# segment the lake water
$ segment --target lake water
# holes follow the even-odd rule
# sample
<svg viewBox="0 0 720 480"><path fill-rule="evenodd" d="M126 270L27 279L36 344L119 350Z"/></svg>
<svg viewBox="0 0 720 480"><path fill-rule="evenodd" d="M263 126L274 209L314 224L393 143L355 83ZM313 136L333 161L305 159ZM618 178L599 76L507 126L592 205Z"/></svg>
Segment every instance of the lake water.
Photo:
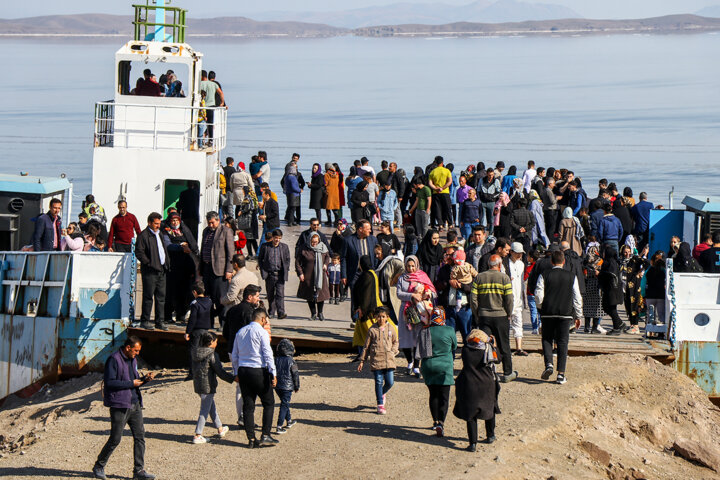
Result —
<svg viewBox="0 0 720 480"><path fill-rule="evenodd" d="M647 191L654 202L668 205L668 191L674 186L678 203L685 194L712 195L720 191L720 35L703 34L679 36L621 36L564 38L384 39L343 37L326 39L233 41L200 39L190 41L194 48L204 53L204 66L217 72L230 106L227 155L246 161L259 149L267 149L273 168L271 186L276 189L283 166L295 150L301 154L301 169L307 173L312 163L338 162L345 172L355 159L366 155L377 169L381 160L395 161L407 171L428 164L438 153L460 168L481 160L490 165L501 159L522 169L530 158L539 165L571 168L582 178L589 193L594 196L598 178L606 177L636 192ZM90 189L94 102L112 98L113 54L125 39L63 41L3 39L7 67L0 83L4 93L0 108L0 171L11 173L22 171L45 175L67 174L75 183L76 204Z"/></svg>

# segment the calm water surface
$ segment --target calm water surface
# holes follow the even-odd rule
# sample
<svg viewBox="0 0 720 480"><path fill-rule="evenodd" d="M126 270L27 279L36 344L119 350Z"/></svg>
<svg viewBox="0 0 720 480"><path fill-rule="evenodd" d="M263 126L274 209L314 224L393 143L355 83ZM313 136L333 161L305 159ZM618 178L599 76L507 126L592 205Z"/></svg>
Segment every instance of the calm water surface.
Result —
<svg viewBox="0 0 720 480"><path fill-rule="evenodd" d="M276 189L282 167L294 151L301 153L301 169L308 172L312 163L338 162L346 172L353 160L365 154L378 169L380 160L394 161L407 170L428 164L437 153L461 168L481 160L490 165L501 159L522 169L529 158L544 166L569 167L582 177L589 193L595 195L597 180L604 176L636 191L646 190L654 202L667 204L667 192L674 186L680 200L684 194L718 194L720 184L720 34L678 36L620 36L573 38L393 39L338 38L306 40L227 41L199 39L190 43L205 55L204 67L216 71L230 106L228 154L245 161L259 149L266 149L275 168L270 185ZM2 40L9 67L0 82L5 93L0 109L0 171L11 173L21 171L49 175L65 172L75 183L76 202L90 190L94 102L112 98L113 55L124 39L94 41Z"/></svg>

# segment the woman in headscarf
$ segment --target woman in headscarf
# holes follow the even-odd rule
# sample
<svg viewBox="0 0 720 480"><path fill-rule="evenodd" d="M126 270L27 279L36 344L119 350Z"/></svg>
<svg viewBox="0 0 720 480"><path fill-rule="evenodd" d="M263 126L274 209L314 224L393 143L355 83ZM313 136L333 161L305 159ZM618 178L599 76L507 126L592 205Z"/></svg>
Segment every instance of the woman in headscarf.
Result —
<svg viewBox="0 0 720 480"><path fill-rule="evenodd" d="M239 207L245 197L245 187L254 190L253 180L250 174L245 171L245 166L244 162L238 162L237 171L232 174L229 179L226 179L228 186L232 192L232 198L231 203L236 206L235 216L237 216L240 209Z"/></svg>
<svg viewBox="0 0 720 480"><path fill-rule="evenodd" d="M560 242L566 241L570 244L570 248L579 255L582 255L582 245L580 241L584 234L578 220L573 215L572 209L569 207L565 207L562 214L563 218L560 223L559 233L560 235Z"/></svg>
<svg viewBox="0 0 720 480"><path fill-rule="evenodd" d="M692 252L690 246L687 242L681 242L678 248L678 250L673 260L673 272L683 273L684 272L702 272L703 270L695 258L692 257Z"/></svg>
<svg viewBox="0 0 720 480"><path fill-rule="evenodd" d="M512 191L509 193L510 199L513 209L518 208L519 201L522 199L526 199L523 180L521 177L516 177L513 181L512 187Z"/></svg>
<svg viewBox="0 0 720 480"><path fill-rule="evenodd" d="M483 442L489 444L495 442L495 415L501 413L498 404L498 397L500 386L495 373L495 365L497 358L493 355L492 344L494 340L481 330L473 329L464 341L462 352L463 367L456 380L456 400L453 413L456 417L466 421L469 442L468 451L475 452L477 447L478 439L478 431L477 420L485 420L486 438Z"/></svg>
<svg viewBox="0 0 720 480"><path fill-rule="evenodd" d="M472 184L470 185L478 191L479 188L487 174L486 169L484 162L478 162L476 168Z"/></svg>
<svg viewBox="0 0 720 480"><path fill-rule="evenodd" d="M514 181L517 177L517 169L515 165L510 166L505 176L503 177L501 185L502 190L510 196L513 192L514 188Z"/></svg>
<svg viewBox="0 0 720 480"><path fill-rule="evenodd" d="M364 179L358 183L350 198L351 210L351 219L356 225L359 220L364 219L370 221L370 216L367 207L369 203L369 195L366 189L368 184Z"/></svg>
<svg viewBox="0 0 720 480"><path fill-rule="evenodd" d="M620 220L623 230L623 234L619 242L621 244L625 243L626 238L633 231L633 222L627 201L624 197L617 197L612 207L612 213Z"/></svg>
<svg viewBox="0 0 720 480"><path fill-rule="evenodd" d="M502 192L499 196L494 208L494 221L493 223L494 227L493 231L496 238L510 238L511 229L510 220L513 208L508 193Z"/></svg>
<svg viewBox="0 0 720 480"><path fill-rule="evenodd" d="M345 192L344 175L339 167L338 163L333 163L333 167L337 173L338 179L338 190L339 204L338 213L340 218L344 217L343 216L343 207L346 205Z"/></svg>
<svg viewBox="0 0 720 480"><path fill-rule="evenodd" d="M624 285L624 305L630 323L630 327L626 332L632 334L639 334L639 328L638 326L640 314L645 308L645 302L641 292L641 282L649 263L646 258L649 247L645 247L641 255L634 254L628 245L623 245L620 252L621 275Z"/></svg>
<svg viewBox="0 0 720 480"><path fill-rule="evenodd" d="M285 179L283 187L287 202L286 219L288 226L299 225L299 217L297 217L295 212L299 212L301 196L301 190L299 182L297 168L295 163L291 162L286 165L285 172Z"/></svg>
<svg viewBox="0 0 720 480"><path fill-rule="evenodd" d="M585 319L585 333L590 333L595 334L600 333L599 322L603 314L601 293L598 281L598 277L602 263L602 259L600 255L600 246L593 236L589 236L583 263L583 268L585 275L585 294L583 294L583 315Z"/></svg>
<svg viewBox="0 0 720 480"><path fill-rule="evenodd" d="M438 307L433 310L428 326L421 327L427 330L431 351L422 352L421 372L429 392L429 404L435 432L438 437L444 437L444 424L449 405L450 388L454 383L453 354L457 347L457 340L455 329L445 325L445 314L442 308Z"/></svg>
<svg viewBox="0 0 720 480"><path fill-rule="evenodd" d="M382 303L379 297L379 282L377 274L372 268L372 259L367 255L363 255L359 261L359 269L361 273L353 287L352 297L355 304L356 309L354 313L355 325L352 346L361 349L365 344L367 333L373 322L373 313L377 307L382 306ZM359 356L354 360L359 360ZM391 325L395 326L391 321Z"/></svg>
<svg viewBox="0 0 720 480"><path fill-rule="evenodd" d="M408 363L407 370L408 375L413 374L419 377L420 373L419 367L414 365L415 350L417 346L418 337L422 326L420 323L412 323L416 320L406 318L405 311L412 302L422 301L422 295L416 291L418 285L422 285L425 290L430 292L431 297L436 297L436 289L429 277L420 268L419 258L414 255L407 255L405 259L405 272L399 279L397 283L397 295L402 304L400 305L398 319L399 345Z"/></svg>
<svg viewBox="0 0 720 480"><path fill-rule="evenodd" d="M338 174L332 164L326 162L325 169L324 181L326 193L325 209L326 209L327 220L326 225L329 226L335 225L331 219L331 212L333 213L335 223L340 217L339 213L340 205L340 197L338 179Z"/></svg>
<svg viewBox="0 0 720 480"><path fill-rule="evenodd" d="M323 310L324 302L330 298L329 285L327 270L330 260L329 250L325 244L321 241L318 232L312 232L307 244L303 246L295 261L296 272L300 281L297 292L297 296L307 301L311 314L310 320L324 320Z"/></svg>
<svg viewBox="0 0 720 480"><path fill-rule="evenodd" d="M316 163L312 166L311 176L311 180L309 184L310 192L310 199L309 208L315 211L315 216L319 221L323 220L321 215L324 204L325 188L325 181L320 164Z"/></svg>
<svg viewBox="0 0 720 480"><path fill-rule="evenodd" d="M259 206L257 196L252 188L246 186L245 191L245 196L243 200L237 208L238 213L237 220L237 229L243 233L247 241L248 259L252 259L258 254L258 242L257 242L259 226L258 225L258 212Z"/></svg>
<svg viewBox="0 0 720 480"><path fill-rule="evenodd" d="M430 228L421 242L417 252L417 256L420 262L419 268L426 273L430 280L434 282L437 275L438 270L442 264L444 256L444 250L440 244L440 236L438 231Z"/></svg>
<svg viewBox="0 0 720 480"><path fill-rule="evenodd" d="M646 279L645 296L648 310L646 320L646 325L654 320L655 323L665 324L666 273L665 254L662 250L658 250L651 258L650 262L651 266L648 269L645 275ZM652 311L655 315L650 315Z"/></svg>
<svg viewBox="0 0 720 480"><path fill-rule="evenodd" d="M390 248L385 244L377 244L374 251L378 264L375 270L378 276L381 302L387 307L391 318L396 325L398 324L398 318L397 313L400 307L400 301L397 296L397 282L404 271L404 265L401 259L396 256L391 254Z"/></svg>
<svg viewBox="0 0 720 480"><path fill-rule="evenodd" d="M603 260L598 279L602 295L602 306L604 311L611 317L613 324L613 329L607 332L608 335L619 335L624 329L626 325L620 318L617 310L617 306L623 303L624 297L620 278L621 274L618 260L616 256L614 248L610 245L604 245L603 252Z"/></svg>
<svg viewBox="0 0 720 480"><path fill-rule="evenodd" d="M170 214L162 233L162 239L168 251L170 268L166 276L167 280L166 300L164 313L166 321L171 321L173 313L177 322L184 320L191 301L191 288L196 278L197 264L197 244L189 228L181 222L180 216L176 211Z"/></svg>
<svg viewBox="0 0 720 480"><path fill-rule="evenodd" d="M550 246L550 241L546 233L545 226L545 219L543 209L543 205L537 190L531 189L528 195L531 202L529 208L536 221L536 227L532 230L531 241L533 246L536 246L541 240L546 248Z"/></svg>

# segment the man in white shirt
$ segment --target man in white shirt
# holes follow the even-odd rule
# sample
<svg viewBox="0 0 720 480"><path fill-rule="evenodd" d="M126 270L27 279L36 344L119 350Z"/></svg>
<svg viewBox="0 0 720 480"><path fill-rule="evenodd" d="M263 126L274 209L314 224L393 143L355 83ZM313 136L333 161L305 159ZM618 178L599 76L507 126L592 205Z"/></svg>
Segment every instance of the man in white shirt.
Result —
<svg viewBox="0 0 720 480"><path fill-rule="evenodd" d="M235 337L231 358L233 369L236 373L236 378L240 386L243 402L243 413L245 430L249 441L249 448L275 445L279 442L270 435L274 411L274 394L273 389L277 384L275 364L269 334L264 328L267 323L267 313L263 308L257 308L253 313L252 322L238 331ZM263 407L262 430L262 435L259 441L255 438L255 423L254 419L255 403L259 395Z"/></svg>
<svg viewBox="0 0 720 480"><path fill-rule="evenodd" d="M525 193L529 193L531 189L533 181L537 175L537 171L535 168L535 163L531 159L528 163L528 167L524 173L523 177L524 187Z"/></svg>

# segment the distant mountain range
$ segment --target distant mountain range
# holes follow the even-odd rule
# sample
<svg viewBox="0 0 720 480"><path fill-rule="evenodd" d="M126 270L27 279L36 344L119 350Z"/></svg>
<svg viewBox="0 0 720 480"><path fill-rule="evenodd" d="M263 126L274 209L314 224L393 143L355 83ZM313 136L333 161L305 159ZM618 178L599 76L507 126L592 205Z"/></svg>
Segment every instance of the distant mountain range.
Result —
<svg viewBox="0 0 720 480"><path fill-rule="evenodd" d="M439 25L423 24L384 24L354 29L348 29L321 24L301 22L257 21L243 17L223 17L203 19L189 19L188 24L188 37L198 36L297 37L324 37L345 35L366 36L480 36L521 35L570 35L656 33L666 34L675 33L695 33L713 31L720 31L720 18L711 18L692 15L673 15L661 17L633 20L595 20L572 18L552 20L494 23L452 22ZM97 14L81 15L48 16L19 19L0 19L0 36L79 36L86 35L132 37L132 17Z"/></svg>
<svg viewBox="0 0 720 480"><path fill-rule="evenodd" d="M493 23L574 18L582 18L579 14L567 7L550 4L533 4L515 0L478 0L466 5L450 5L442 3L402 3L331 12L269 12L252 14L255 19L269 21L298 21L333 25L339 27L354 28L378 25L403 24L443 24L457 22Z"/></svg>
<svg viewBox="0 0 720 480"><path fill-rule="evenodd" d="M62 15L33 17L18 19L0 19L0 35L118 35L131 36L133 32L133 17L128 16L97 14L86 14L82 15ZM311 37L334 36L342 34L347 30L327 25L298 22L262 22L243 17L218 17L214 18L188 18L188 35L235 35L262 36L283 35L297 37Z"/></svg>
<svg viewBox="0 0 720 480"><path fill-rule="evenodd" d="M716 5L714 6L709 6L702 9L696 12L695 11L696 15L708 17L716 17L714 18L720 17L720 5Z"/></svg>

